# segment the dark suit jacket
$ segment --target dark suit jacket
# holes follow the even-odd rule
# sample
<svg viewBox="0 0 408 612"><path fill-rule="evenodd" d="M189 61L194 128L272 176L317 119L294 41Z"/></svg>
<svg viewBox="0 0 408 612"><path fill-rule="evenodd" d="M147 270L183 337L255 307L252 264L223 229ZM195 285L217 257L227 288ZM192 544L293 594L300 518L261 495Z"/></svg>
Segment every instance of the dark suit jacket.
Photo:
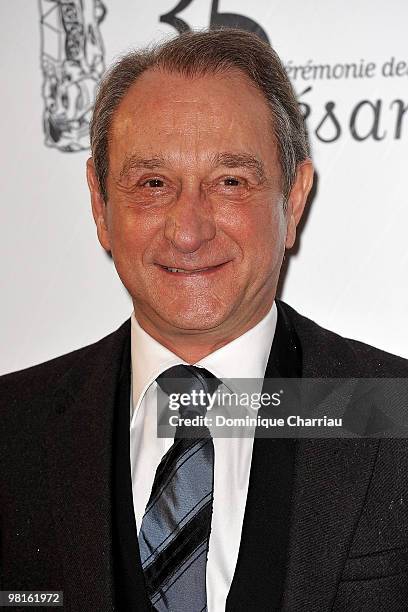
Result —
<svg viewBox="0 0 408 612"><path fill-rule="evenodd" d="M0 384L1 410L0 457L1 585L2 590L64 590L64 609L77 612L102 612L119 609L113 520L115 463L113 459L114 437L119 387L128 401L127 388L119 383L128 369L130 326L128 321L115 332L92 345L33 368L2 377ZM227 605L228 611L258 611L280 609L286 612L363 611L394 612L408 610L408 442L403 439L304 439L292 444L259 438L255 439L247 504L237 566ZM407 361L358 342L348 340L322 328L279 301L278 327L265 377L280 375L311 377L408 377ZM134 581L139 594L136 610L148 610L140 566L135 562Z"/></svg>

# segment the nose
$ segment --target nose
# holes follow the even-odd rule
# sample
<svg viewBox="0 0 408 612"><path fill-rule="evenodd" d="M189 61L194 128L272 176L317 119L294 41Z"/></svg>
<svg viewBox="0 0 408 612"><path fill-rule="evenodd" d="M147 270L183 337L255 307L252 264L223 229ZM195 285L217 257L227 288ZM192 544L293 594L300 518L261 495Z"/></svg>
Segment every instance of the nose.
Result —
<svg viewBox="0 0 408 612"><path fill-rule="evenodd" d="M192 253L198 250L204 243L213 239L216 233L216 226L214 218L212 206L205 200L205 196L201 194L199 189L182 189L176 201L169 210L165 222L165 236L173 245L179 251L185 253Z"/></svg>

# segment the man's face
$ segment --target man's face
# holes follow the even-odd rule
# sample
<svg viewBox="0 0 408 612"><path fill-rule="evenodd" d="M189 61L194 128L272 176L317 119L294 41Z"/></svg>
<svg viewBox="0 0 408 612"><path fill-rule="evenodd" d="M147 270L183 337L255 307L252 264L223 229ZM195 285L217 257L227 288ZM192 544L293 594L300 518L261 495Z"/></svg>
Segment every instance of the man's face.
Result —
<svg viewBox="0 0 408 612"><path fill-rule="evenodd" d="M234 338L260 320L269 309L273 301L285 247L292 245L301 211L294 212L294 208L302 208L311 182L311 171L309 165L301 172L285 213L281 188L282 180L269 109L262 95L239 70L192 79L179 75L151 70L145 73L131 88L116 111L110 133L109 148L108 199L106 207L98 194L92 163L88 167L94 214L102 247L111 251L119 275L132 297L137 318L145 329L157 329L159 334L211 334L225 338Z"/></svg>

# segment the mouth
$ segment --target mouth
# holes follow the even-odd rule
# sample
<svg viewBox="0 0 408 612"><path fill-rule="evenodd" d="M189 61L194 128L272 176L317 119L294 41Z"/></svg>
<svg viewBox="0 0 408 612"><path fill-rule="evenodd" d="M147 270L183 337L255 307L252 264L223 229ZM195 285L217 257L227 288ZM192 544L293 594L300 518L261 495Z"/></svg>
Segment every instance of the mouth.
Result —
<svg viewBox="0 0 408 612"><path fill-rule="evenodd" d="M179 274L191 276L196 275L205 275L210 274L219 270L224 267L229 261L211 266L187 269L183 268L171 267L160 264L156 264L164 271L170 274L176 275Z"/></svg>

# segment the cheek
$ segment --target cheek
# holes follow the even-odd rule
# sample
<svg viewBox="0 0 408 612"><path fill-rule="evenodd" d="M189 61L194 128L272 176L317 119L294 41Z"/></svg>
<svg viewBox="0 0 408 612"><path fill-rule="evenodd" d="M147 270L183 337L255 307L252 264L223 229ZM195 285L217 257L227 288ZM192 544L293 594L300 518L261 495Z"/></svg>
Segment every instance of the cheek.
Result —
<svg viewBox="0 0 408 612"><path fill-rule="evenodd" d="M273 206L254 208L251 212L236 218L234 224L230 224L230 228L234 235L243 255L244 259L261 269L269 268L282 258L284 249L286 234L286 221L284 213L280 203L278 203Z"/></svg>
<svg viewBox="0 0 408 612"><path fill-rule="evenodd" d="M158 220L152 215L143 215L130 207L122 206L118 206L111 214L109 220L109 229L112 248L112 254L115 259L123 261L130 261L136 265L142 258L144 253L148 248L157 232Z"/></svg>

